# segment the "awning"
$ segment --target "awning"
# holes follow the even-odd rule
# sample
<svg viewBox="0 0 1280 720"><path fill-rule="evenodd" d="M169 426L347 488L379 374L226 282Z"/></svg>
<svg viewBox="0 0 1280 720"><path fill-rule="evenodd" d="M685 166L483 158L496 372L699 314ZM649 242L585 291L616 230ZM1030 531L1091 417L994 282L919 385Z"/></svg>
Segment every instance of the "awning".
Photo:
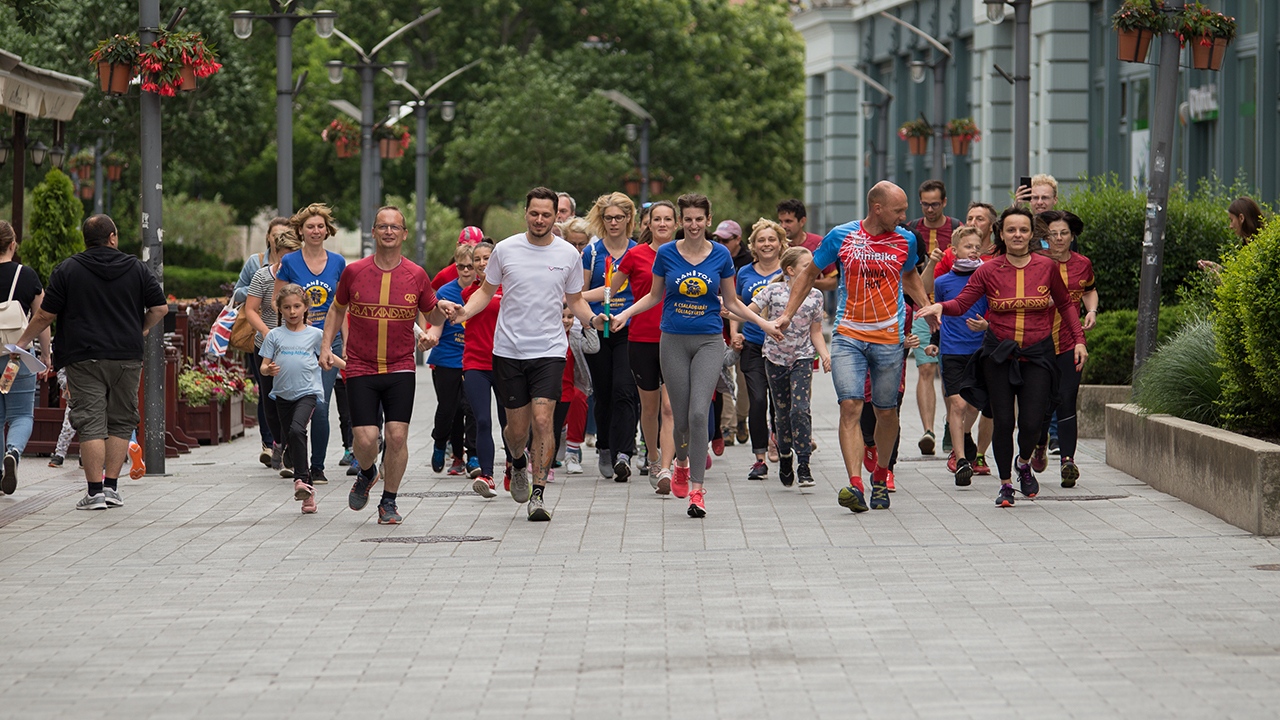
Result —
<svg viewBox="0 0 1280 720"><path fill-rule="evenodd" d="M83 89L93 87L91 81L22 63L19 56L0 49L0 108L10 114L18 112L24 113L33 118L44 118L66 121L71 120L84 95Z"/></svg>

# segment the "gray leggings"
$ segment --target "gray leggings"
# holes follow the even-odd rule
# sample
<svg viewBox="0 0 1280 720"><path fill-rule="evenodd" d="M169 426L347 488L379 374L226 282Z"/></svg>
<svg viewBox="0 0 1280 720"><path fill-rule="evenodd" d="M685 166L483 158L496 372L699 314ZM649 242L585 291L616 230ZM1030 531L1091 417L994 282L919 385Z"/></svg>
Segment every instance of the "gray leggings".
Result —
<svg viewBox="0 0 1280 720"><path fill-rule="evenodd" d="M712 400L723 363L725 343L721 334L680 335L662 332L660 346L660 364L670 400L674 418L675 459L689 462L692 483L703 484L709 435L708 419Z"/></svg>

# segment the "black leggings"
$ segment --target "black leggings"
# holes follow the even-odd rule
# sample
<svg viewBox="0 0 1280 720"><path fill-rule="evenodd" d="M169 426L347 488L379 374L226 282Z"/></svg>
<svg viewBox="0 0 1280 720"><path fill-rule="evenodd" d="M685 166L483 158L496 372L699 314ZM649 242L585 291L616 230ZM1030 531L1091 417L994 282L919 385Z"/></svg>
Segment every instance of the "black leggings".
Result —
<svg viewBox="0 0 1280 720"><path fill-rule="evenodd" d="M344 450L350 450L353 445L353 436L350 419L350 412L345 381L340 374L334 384L334 400L338 411L341 437Z"/></svg>
<svg viewBox="0 0 1280 720"><path fill-rule="evenodd" d="M269 398L260 393L257 410L257 419L259 423L260 437L263 445L269 447L276 441L276 435L272 434L272 429L266 418L266 406ZM250 364L251 373L255 383L261 388L263 376L261 372L262 357L254 350L247 358Z"/></svg>
<svg viewBox="0 0 1280 720"><path fill-rule="evenodd" d="M476 455L476 429L474 419L469 411L469 404L466 399L463 384L463 372L461 368L453 368L434 366L432 370L432 379L437 399L437 407L434 419L434 425L431 435L436 447L444 447L447 441L452 440L455 453L465 449L472 458Z"/></svg>
<svg viewBox="0 0 1280 720"><path fill-rule="evenodd" d="M273 442L282 446L287 445L287 437L284 429L281 425L281 420L277 401L270 397L274 383L274 376L262 374L259 389L259 402L263 405L268 429L273 439Z"/></svg>
<svg viewBox="0 0 1280 720"><path fill-rule="evenodd" d="M1056 362L1059 372L1059 400L1056 408L1057 416L1057 432L1060 458L1073 458L1076 452L1078 440L1077 407L1079 386L1083 373L1075 368L1074 349L1056 355ZM1040 441L1041 445L1047 444L1051 414L1046 419Z"/></svg>
<svg viewBox="0 0 1280 720"><path fill-rule="evenodd" d="M496 400L497 393L494 387L492 371L472 369L463 371L463 386L476 420L477 430L477 455L483 476L493 478L495 446L493 439L491 394ZM506 415L505 410L500 401L497 405L497 415L500 426L504 428L506 424ZM503 445L507 462L512 461L512 456L506 446L504 437Z"/></svg>
<svg viewBox="0 0 1280 720"><path fill-rule="evenodd" d="M309 463L307 443L307 429L317 403L317 397L313 395L304 395L295 400L276 399L276 404L280 419L287 429L287 451L291 460L287 465L292 465L295 479L309 482Z"/></svg>
<svg viewBox="0 0 1280 720"><path fill-rule="evenodd" d="M1018 431L1017 444L1020 457L1028 461L1034 452L1046 422L1050 405L1052 375L1050 370L1031 362L1023 362L1020 368L1023 382L1021 386L1012 386L1009 376L1009 362L1020 362L1016 359L997 362L988 356L981 359L993 422L992 444L1000 479L1004 482L1011 481L1014 446L1013 432L1016 424ZM1024 422L1015 423L1015 399L1017 406L1017 416Z"/></svg>
<svg viewBox="0 0 1280 720"><path fill-rule="evenodd" d="M594 409L597 432L596 447L600 450L608 450L614 453L625 453L630 456L635 454L638 398L635 380L630 364L627 332L625 328L621 331L611 332L607 339L601 334L599 352L585 355L593 386L593 397L597 398Z"/></svg>
<svg viewBox="0 0 1280 720"><path fill-rule="evenodd" d="M740 355L741 369L746 382L746 390L749 403L749 411L748 415L751 445L753 453L763 454L768 450L770 429L773 425L773 410L770 404L768 378L762 351L762 346L745 340Z"/></svg>

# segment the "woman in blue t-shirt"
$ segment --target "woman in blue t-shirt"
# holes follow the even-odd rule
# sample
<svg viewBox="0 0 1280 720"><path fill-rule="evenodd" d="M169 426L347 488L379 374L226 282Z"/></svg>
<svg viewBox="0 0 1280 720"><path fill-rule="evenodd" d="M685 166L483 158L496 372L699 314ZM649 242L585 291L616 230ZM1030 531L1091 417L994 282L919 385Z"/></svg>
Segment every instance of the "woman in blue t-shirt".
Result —
<svg viewBox="0 0 1280 720"><path fill-rule="evenodd" d="M665 244L656 252L650 293L613 318L611 328L622 328L629 318L662 302L660 363L674 415L675 462L670 490L677 498L690 497L689 517L705 517L703 481L708 443L708 411L723 364L725 346L722 334L721 306L754 323L768 334L777 334L776 326L760 317L739 300L735 287L735 270L727 248L705 237L711 220L711 203L703 194L686 194L677 199L685 239ZM603 327L603 316L597 316L593 324Z"/></svg>
<svg viewBox="0 0 1280 720"><path fill-rule="evenodd" d="M635 453L638 395L629 360L628 329L623 327L600 339L600 351L585 356L592 380L599 471L604 478L612 477L618 482L626 482L630 474L629 460ZM630 238L635 225L635 206L627 195L616 192L598 197L586 218L594 239L582 251L584 286L583 299L587 300L596 314L603 313L607 275L616 269L623 256L636 242ZM634 300L630 284L626 283L609 299L610 315L616 315L631 305Z"/></svg>
<svg viewBox="0 0 1280 720"><path fill-rule="evenodd" d="M290 220L291 225L304 242L301 251L286 255L282 260L275 284L275 295L287 284L293 283L302 287L311 303L307 319L310 326L323 330L326 315L333 301L341 274L345 268L345 259L339 254L324 249L324 241L337 233L330 209L323 203L313 203L301 209ZM330 431L329 422L329 405L339 369L322 370L322 393L317 402L312 422L312 445L309 474L312 484L328 483L323 471ZM342 337L340 332L332 345L333 354L342 357Z"/></svg>
<svg viewBox="0 0 1280 720"><path fill-rule="evenodd" d="M748 479L757 480L765 478L769 469L765 462L773 419L770 414L768 380L763 352L765 333L758 327L731 319L731 341L741 355L741 366L749 402L749 422L752 450L756 459L748 474ZM780 275L780 254L786 245L784 230L776 223L762 217L753 227L747 243L756 261L742 266L737 273L736 291L745 304L750 304L757 292Z"/></svg>

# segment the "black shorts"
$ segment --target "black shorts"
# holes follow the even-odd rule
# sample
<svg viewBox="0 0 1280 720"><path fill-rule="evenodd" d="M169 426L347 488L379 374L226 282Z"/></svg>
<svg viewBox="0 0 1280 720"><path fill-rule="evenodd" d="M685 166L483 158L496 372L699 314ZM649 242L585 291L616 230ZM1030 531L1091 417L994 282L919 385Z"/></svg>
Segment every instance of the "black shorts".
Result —
<svg viewBox="0 0 1280 720"><path fill-rule="evenodd" d="M398 422L409 423L412 414L416 385L416 373L408 372L393 373L348 377L345 382L348 401L351 427L379 426L379 408L387 422Z"/></svg>
<svg viewBox="0 0 1280 720"><path fill-rule="evenodd" d="M663 380L660 361L659 342L648 342L630 341L628 350L630 367L638 388L644 391L658 391Z"/></svg>
<svg viewBox="0 0 1280 720"><path fill-rule="evenodd" d="M947 397L958 395L966 374L966 369L973 355L941 354L943 395Z"/></svg>
<svg viewBox="0 0 1280 720"><path fill-rule="evenodd" d="M506 358L494 355L493 360L493 378L499 401L507 409L521 408L529 404L533 398L542 398L558 402L562 393L562 383L566 362L564 357L535 358L523 360Z"/></svg>

